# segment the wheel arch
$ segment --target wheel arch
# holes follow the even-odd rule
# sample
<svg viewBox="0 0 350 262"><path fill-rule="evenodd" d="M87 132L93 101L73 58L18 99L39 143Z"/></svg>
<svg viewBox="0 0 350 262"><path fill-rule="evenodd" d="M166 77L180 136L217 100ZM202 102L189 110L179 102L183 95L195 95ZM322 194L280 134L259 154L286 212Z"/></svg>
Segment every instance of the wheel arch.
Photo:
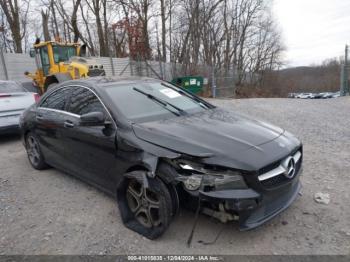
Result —
<svg viewBox="0 0 350 262"><path fill-rule="evenodd" d="M120 179L116 189L116 195L118 199L120 187L121 183L124 183L126 179L133 177L137 177L142 176L144 183L148 184L148 178L158 178L162 181L169 191L173 203L172 216L178 213L180 204L178 192L175 185L176 181L175 178L177 174L174 168L164 161L159 160L156 170L155 175L152 175L152 172L148 166L149 165L137 164L128 168L124 174L122 179Z"/></svg>

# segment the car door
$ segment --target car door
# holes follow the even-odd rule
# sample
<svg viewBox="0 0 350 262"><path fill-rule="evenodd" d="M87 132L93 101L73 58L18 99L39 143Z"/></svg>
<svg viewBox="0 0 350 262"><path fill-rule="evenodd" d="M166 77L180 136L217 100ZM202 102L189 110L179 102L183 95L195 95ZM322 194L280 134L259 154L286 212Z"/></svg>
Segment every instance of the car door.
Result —
<svg viewBox="0 0 350 262"><path fill-rule="evenodd" d="M65 161L64 156L64 147L61 140L62 138L62 131L64 127L65 106L69 97L70 89L66 87L67 88L61 88L55 91L45 98L39 105L36 112L35 132L38 136L40 147L45 158L45 160L52 164L57 165L61 165Z"/></svg>
<svg viewBox="0 0 350 262"><path fill-rule="evenodd" d="M115 138L116 128L108 113L100 100L92 90L84 87L73 87L67 110L70 114L64 119L65 123L65 127L63 132L65 148L65 153L69 161L69 167L74 173L91 182L100 186L109 191L113 189L112 179L116 165L116 153ZM84 126L80 124L79 117L82 115L91 112L101 112L105 115L106 121L110 124L95 126Z"/></svg>

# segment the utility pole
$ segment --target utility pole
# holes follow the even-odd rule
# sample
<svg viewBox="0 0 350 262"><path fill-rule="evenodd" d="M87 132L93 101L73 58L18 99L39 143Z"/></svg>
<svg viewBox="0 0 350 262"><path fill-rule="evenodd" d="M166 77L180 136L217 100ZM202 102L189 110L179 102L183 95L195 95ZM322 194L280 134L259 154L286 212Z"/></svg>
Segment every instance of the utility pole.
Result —
<svg viewBox="0 0 350 262"><path fill-rule="evenodd" d="M108 28L109 33L106 37L107 42L108 54L109 58L112 71L112 76L115 76L115 70L113 61L112 50L111 50L113 45L110 45L110 36L113 35L113 28Z"/></svg>
<svg viewBox="0 0 350 262"><path fill-rule="evenodd" d="M345 55L344 68L345 66L344 75L344 88L345 92L344 92L346 96L349 92L349 87L348 70L349 70L348 65L348 50L349 46L347 44L345 47Z"/></svg>
<svg viewBox="0 0 350 262"><path fill-rule="evenodd" d="M212 97L215 98L216 98L216 91L217 87L216 85L215 66L212 66L212 83L211 87L212 91Z"/></svg>
<svg viewBox="0 0 350 262"><path fill-rule="evenodd" d="M341 87L340 94L341 96L345 96L349 94L348 72L349 68L348 63L348 54L349 48L347 44L345 47L345 56L344 63L341 68Z"/></svg>

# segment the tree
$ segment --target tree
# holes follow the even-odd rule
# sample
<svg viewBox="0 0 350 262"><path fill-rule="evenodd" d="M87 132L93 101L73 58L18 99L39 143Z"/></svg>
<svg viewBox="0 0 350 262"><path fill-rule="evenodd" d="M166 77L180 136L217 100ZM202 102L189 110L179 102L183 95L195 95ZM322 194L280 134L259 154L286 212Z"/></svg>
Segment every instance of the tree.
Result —
<svg viewBox="0 0 350 262"><path fill-rule="evenodd" d="M17 0L0 0L0 5L2 10L5 15L8 24L10 29L14 45L14 51L17 53L23 53L22 46L22 40L26 33L27 22L27 18L29 6L29 1L21 1L22 5L20 7Z"/></svg>
<svg viewBox="0 0 350 262"><path fill-rule="evenodd" d="M48 27L49 17L49 10L43 11L45 10L41 10L42 20L43 32L44 36L44 40L46 41L50 41L51 39L49 31L49 25Z"/></svg>
<svg viewBox="0 0 350 262"><path fill-rule="evenodd" d="M150 15L150 11L152 4L152 0L120 0L119 2L123 8L124 14L129 20L135 15L140 23L141 35L139 41L142 46L142 51L143 59L151 59L152 50L150 46L150 40L148 28L149 20L153 17Z"/></svg>
<svg viewBox="0 0 350 262"><path fill-rule="evenodd" d="M97 33L98 37L100 52L100 56L107 56L109 55L108 38L108 32L107 11L107 0L89 0L91 1L86 1L90 9L94 15L97 29ZM101 10L102 12L102 18L101 15Z"/></svg>

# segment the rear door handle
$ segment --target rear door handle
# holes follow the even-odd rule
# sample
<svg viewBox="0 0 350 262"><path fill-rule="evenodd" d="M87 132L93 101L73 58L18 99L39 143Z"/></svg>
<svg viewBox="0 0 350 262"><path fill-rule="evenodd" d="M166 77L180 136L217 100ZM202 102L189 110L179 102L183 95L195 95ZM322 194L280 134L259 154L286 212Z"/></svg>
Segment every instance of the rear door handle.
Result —
<svg viewBox="0 0 350 262"><path fill-rule="evenodd" d="M74 127L74 123L68 120L64 122L64 127L69 128L73 128Z"/></svg>

